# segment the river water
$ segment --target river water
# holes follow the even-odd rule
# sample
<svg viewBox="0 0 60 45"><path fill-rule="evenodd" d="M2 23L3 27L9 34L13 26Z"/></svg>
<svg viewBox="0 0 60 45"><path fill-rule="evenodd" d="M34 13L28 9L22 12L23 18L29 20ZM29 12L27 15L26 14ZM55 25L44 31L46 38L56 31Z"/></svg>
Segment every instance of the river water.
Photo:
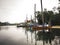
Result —
<svg viewBox="0 0 60 45"><path fill-rule="evenodd" d="M34 31L29 31L24 28L18 28L15 26L0 26L0 45L36 45L34 44L39 45L60 45L60 36L59 35L55 35L52 33L47 32L47 33L42 34L42 32L40 31L35 32L38 34L36 34L36 40L35 37L35 33ZM44 35L44 36L43 37L43 35ZM36 42L36 43L35 44L35 42Z"/></svg>

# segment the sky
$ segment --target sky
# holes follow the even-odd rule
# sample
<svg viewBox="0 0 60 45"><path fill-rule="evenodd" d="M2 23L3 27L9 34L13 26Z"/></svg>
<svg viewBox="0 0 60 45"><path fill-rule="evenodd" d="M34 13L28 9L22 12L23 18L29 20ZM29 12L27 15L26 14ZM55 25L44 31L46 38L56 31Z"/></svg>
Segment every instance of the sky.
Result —
<svg viewBox="0 0 60 45"><path fill-rule="evenodd" d="M41 8L40 1L40 0L0 0L0 21L3 22L17 23L24 22L26 20L26 16L27 16L29 20L31 18L31 14L33 18L34 16L34 4L36 4L36 10L39 11L41 10L40 6ZM58 7L58 0L42 0L43 2L43 8L47 8L47 10L52 10L53 7Z"/></svg>

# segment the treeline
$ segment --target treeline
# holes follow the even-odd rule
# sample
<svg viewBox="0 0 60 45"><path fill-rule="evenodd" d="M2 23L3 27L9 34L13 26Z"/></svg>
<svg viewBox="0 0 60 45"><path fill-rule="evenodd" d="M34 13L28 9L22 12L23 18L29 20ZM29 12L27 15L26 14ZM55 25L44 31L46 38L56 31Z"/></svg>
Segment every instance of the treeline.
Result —
<svg viewBox="0 0 60 45"><path fill-rule="evenodd" d="M47 10L43 11L42 15L41 13L40 11L37 11L37 16L38 24L42 24L42 16L43 14L44 16L44 22L48 24L50 21L51 25L60 25L60 13L55 12L51 11L45 11Z"/></svg>
<svg viewBox="0 0 60 45"><path fill-rule="evenodd" d="M11 23L5 22L0 22L0 26L9 25Z"/></svg>

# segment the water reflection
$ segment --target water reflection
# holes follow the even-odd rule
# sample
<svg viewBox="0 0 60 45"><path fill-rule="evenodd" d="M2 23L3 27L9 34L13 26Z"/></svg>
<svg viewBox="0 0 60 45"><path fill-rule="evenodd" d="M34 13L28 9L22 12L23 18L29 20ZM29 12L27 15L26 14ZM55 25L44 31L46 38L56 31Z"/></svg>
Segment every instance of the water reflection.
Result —
<svg viewBox="0 0 60 45"><path fill-rule="evenodd" d="M27 38L27 44L29 45L28 43L29 43L29 41L31 42L31 45L35 45L33 44L33 40L34 40L34 34L33 35L34 31L33 30L31 30L31 28L25 28L25 33ZM29 37L29 35L31 36ZM29 39L29 38L31 38Z"/></svg>
<svg viewBox="0 0 60 45"><path fill-rule="evenodd" d="M49 44L52 45L52 41L53 41L55 36L54 35L52 32L44 32L44 33L39 31L37 34L38 38L37 36L37 40L44 40L46 44L47 43L51 43Z"/></svg>
<svg viewBox="0 0 60 45"><path fill-rule="evenodd" d="M8 26L8 28L6 29L1 29L0 32L0 45L27 45L26 40L26 38L25 33L23 28L16 28L16 26ZM4 28L6 27L2 27L0 28ZM29 43L29 45L30 45L30 44Z"/></svg>
<svg viewBox="0 0 60 45"><path fill-rule="evenodd" d="M35 34L36 36L35 40L36 42L35 43L38 43L39 40L40 42L42 41L45 44L42 44L42 45L49 45L50 44L50 45L60 45L60 29L51 29L51 31L48 31L48 32L43 32L43 31L36 31L37 33L35 34L35 31L33 31L32 29L26 29L26 34L29 31L31 32L31 37L32 37L32 34ZM32 38L31 40L33 40ZM37 45L37 44L34 44ZM28 34L27 34L28 35ZM28 36L27 37L28 37ZM28 39L28 38L27 38ZM38 45L39 45L39 44Z"/></svg>
<svg viewBox="0 0 60 45"><path fill-rule="evenodd" d="M60 29L51 29L51 32L44 32L44 33L41 31L36 31L36 39L35 36L35 31L34 31L30 28L31 29L27 28L18 28L15 26L5 26L7 27L4 26L2 27L0 27L0 45L35 45L35 44L35 40L37 44L36 45L43 45L43 41L44 41L44 45L60 45Z"/></svg>
<svg viewBox="0 0 60 45"><path fill-rule="evenodd" d="M0 26L0 30L4 30L3 29L5 30L9 28L9 26Z"/></svg>

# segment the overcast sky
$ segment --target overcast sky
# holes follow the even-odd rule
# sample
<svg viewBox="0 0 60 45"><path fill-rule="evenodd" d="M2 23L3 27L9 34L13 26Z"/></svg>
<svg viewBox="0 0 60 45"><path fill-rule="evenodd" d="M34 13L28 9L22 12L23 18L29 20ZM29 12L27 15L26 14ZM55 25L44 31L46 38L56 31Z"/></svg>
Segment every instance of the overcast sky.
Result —
<svg viewBox="0 0 60 45"><path fill-rule="evenodd" d="M27 14L28 16L29 19L31 15L34 16L34 5L36 2L37 8L38 9L35 9L40 11L40 0L0 0L0 21L4 22L7 21L5 22L16 23L25 21L26 17ZM57 8L58 4L58 0L43 0L43 7L46 8L48 9L46 10L52 10L52 8L56 6Z"/></svg>

